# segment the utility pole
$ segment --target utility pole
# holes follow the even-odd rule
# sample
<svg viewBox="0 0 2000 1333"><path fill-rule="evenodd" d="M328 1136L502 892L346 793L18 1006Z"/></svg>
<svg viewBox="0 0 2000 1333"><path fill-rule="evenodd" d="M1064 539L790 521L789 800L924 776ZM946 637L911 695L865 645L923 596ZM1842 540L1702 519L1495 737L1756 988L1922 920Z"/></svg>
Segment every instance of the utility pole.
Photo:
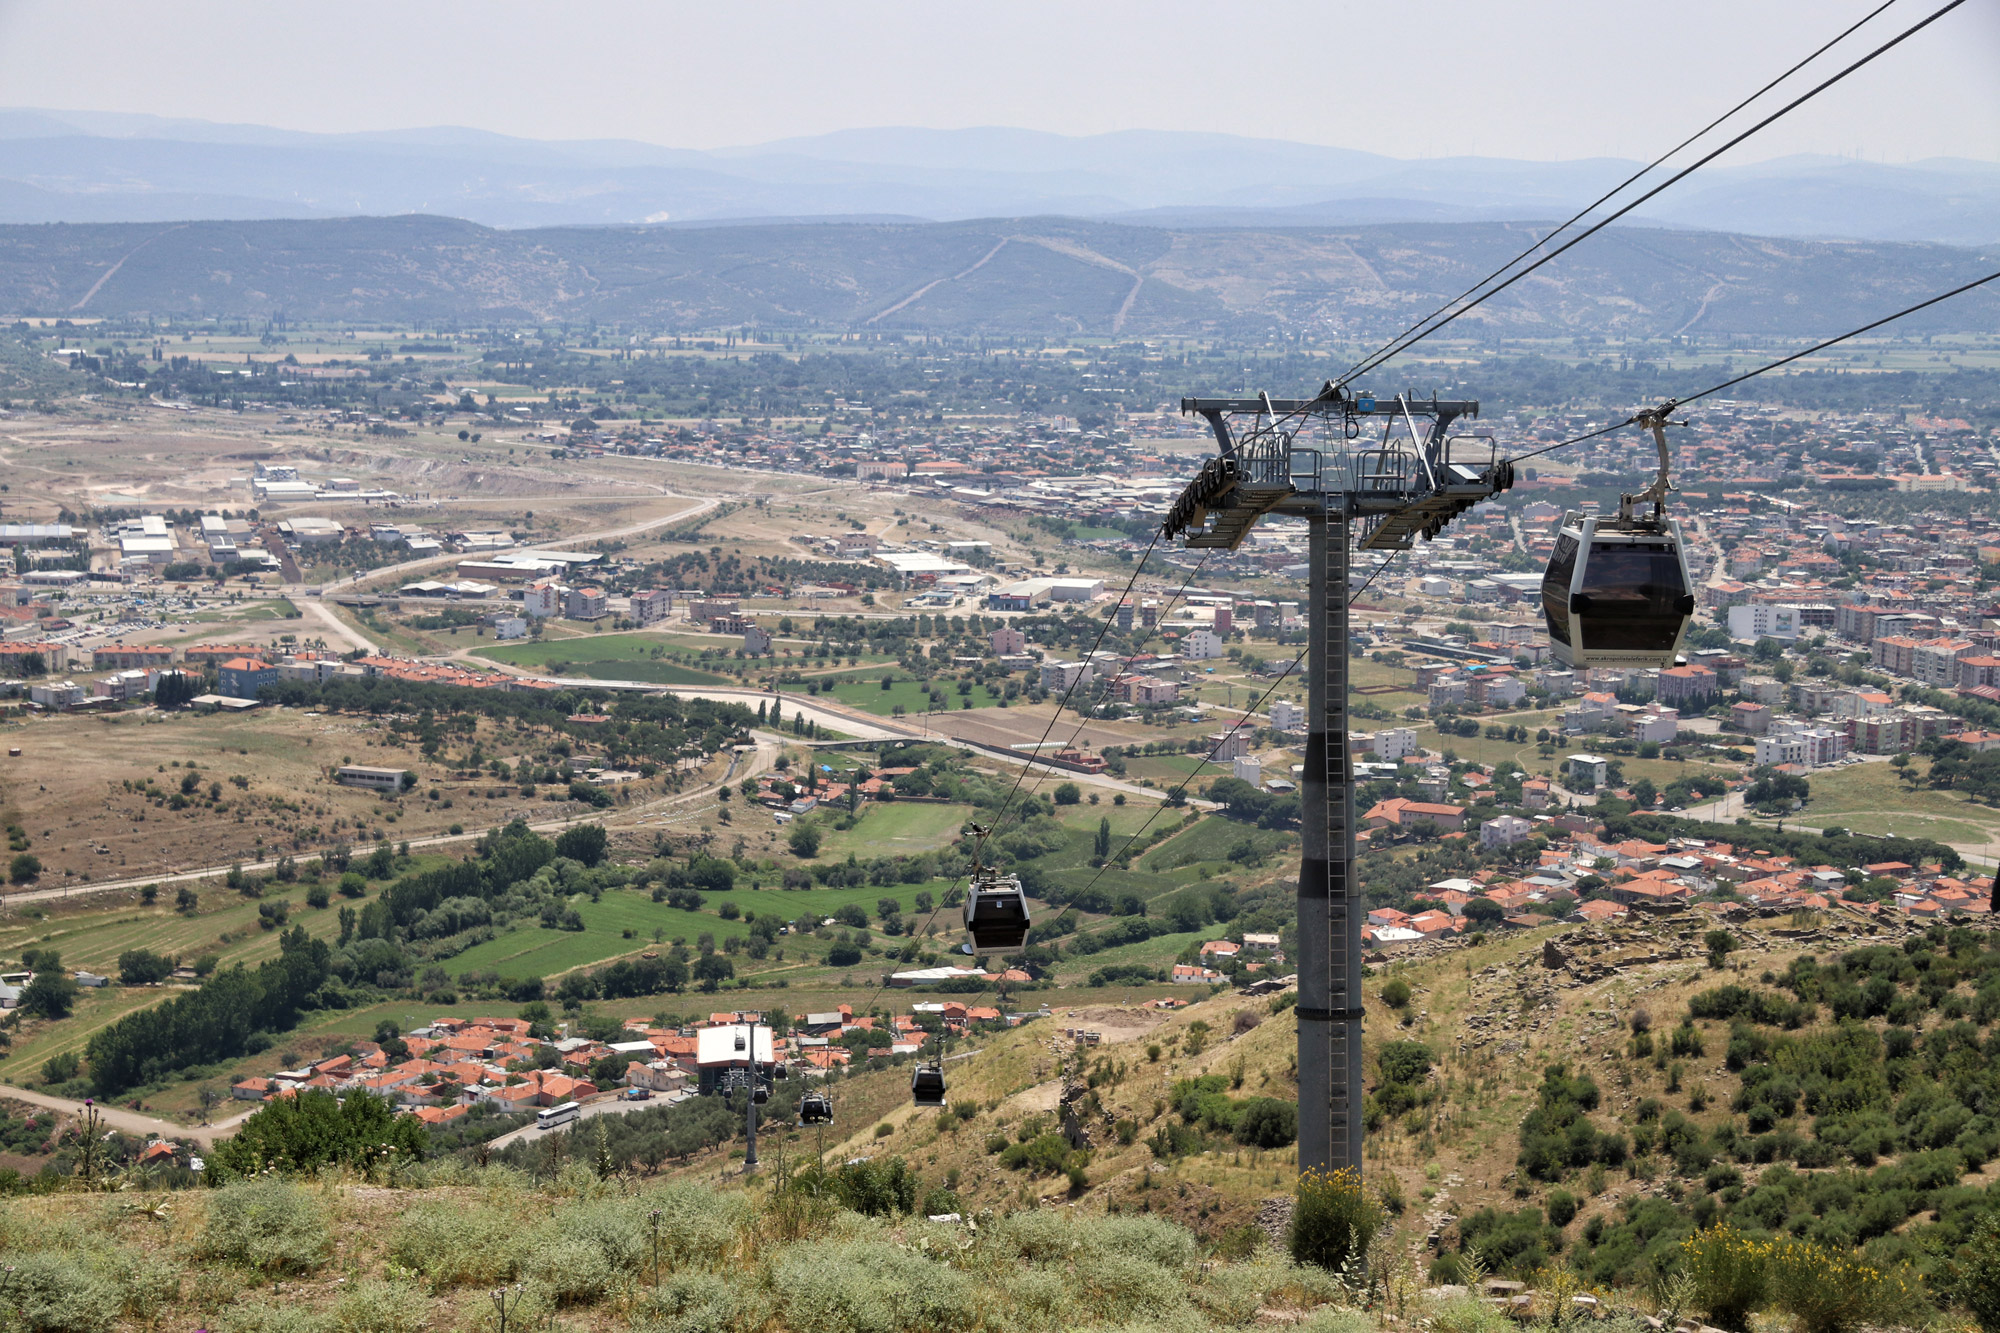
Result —
<svg viewBox="0 0 2000 1333"><path fill-rule="evenodd" d="M744 1162L744 1170L747 1175L758 1166L756 1138L757 1124L757 1112L756 1093L758 1080L756 1046L757 1023L753 1021L749 1024L747 1053L749 1058L748 1081L746 1087L746 1152Z"/></svg>
<svg viewBox="0 0 2000 1333"><path fill-rule="evenodd" d="M1162 524L1166 537L1185 536L1188 547L1235 549L1265 514L1304 517L1310 540L1307 666L1310 711L1301 796L1302 862L1297 898L1298 992L1299 1170L1362 1169L1362 927L1366 906L1354 875L1353 780L1349 752L1350 550L1353 545L1390 554L1437 535L1455 516L1512 485L1511 465L1496 457L1490 437L1449 434L1453 421L1478 415L1477 401L1419 400L1408 394L1386 401L1329 384L1312 400L1183 398L1182 410L1207 420L1221 450L1188 485ZM1362 441L1378 421L1382 438Z"/></svg>

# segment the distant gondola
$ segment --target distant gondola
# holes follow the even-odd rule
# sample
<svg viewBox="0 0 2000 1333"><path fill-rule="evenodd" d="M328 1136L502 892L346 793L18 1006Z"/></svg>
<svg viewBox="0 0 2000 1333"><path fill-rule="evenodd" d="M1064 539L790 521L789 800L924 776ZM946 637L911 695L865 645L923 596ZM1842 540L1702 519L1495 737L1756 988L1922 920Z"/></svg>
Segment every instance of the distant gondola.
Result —
<svg viewBox="0 0 2000 1333"><path fill-rule="evenodd" d="M943 1108L946 1104L946 1083L941 1066L934 1064L920 1064L914 1069L911 1080L911 1091L914 1104L921 1107L932 1107Z"/></svg>
<svg viewBox="0 0 2000 1333"><path fill-rule="evenodd" d="M824 1093L807 1093L800 1101L798 1111L799 1123L803 1126L815 1126L833 1123L834 1115L830 1100Z"/></svg>

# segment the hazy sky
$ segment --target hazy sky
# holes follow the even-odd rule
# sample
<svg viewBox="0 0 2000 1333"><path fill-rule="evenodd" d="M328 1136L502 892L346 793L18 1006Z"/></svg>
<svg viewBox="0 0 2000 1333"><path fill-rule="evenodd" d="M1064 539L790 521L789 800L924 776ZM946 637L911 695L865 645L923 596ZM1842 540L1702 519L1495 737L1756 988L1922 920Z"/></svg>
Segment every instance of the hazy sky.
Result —
<svg viewBox="0 0 2000 1333"><path fill-rule="evenodd" d="M1011 0L1003 4L866 0L536 3L343 0L326 5L138 0L0 1L0 105L140 112L332 132L455 124L538 138L622 137L700 149L863 126L1016 126L1079 135L1126 128L1207 130L1359 148L1399 156L1466 154L1547 159L1601 155L1647 157L1873 7L1876 0L1387 0L1367 5L1260 0L1214 3ZM1971 1L1761 138L1754 159L1810 150L1897 161L1945 154L2000 161L2000 0ZM1945 0L1899 0L1857 36L1892 33Z"/></svg>

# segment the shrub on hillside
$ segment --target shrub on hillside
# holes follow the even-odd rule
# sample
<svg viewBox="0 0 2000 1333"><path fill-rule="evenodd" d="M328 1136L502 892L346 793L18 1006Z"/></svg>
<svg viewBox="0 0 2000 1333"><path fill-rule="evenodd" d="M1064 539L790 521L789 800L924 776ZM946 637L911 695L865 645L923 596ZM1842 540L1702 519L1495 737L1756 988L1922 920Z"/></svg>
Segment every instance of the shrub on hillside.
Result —
<svg viewBox="0 0 2000 1333"><path fill-rule="evenodd" d="M421 1275L435 1290L466 1283L492 1284L509 1280L515 1275L516 1259L512 1242L519 1228L519 1218L499 1209L469 1204L422 1201L403 1214L389 1241L388 1255L398 1264Z"/></svg>
<svg viewBox="0 0 2000 1333"><path fill-rule="evenodd" d="M6 1300L29 1333L110 1333L124 1306L124 1295L116 1281L74 1254L47 1252L11 1257L6 1274Z"/></svg>
<svg viewBox="0 0 2000 1333"><path fill-rule="evenodd" d="M1799 1333L1845 1333L1861 1327L1901 1327L1917 1325L1925 1303L1917 1278L1904 1271L1883 1269L1849 1253L1835 1251L1788 1235L1768 1248L1769 1293L1777 1307L1794 1318Z"/></svg>
<svg viewBox="0 0 2000 1333"><path fill-rule="evenodd" d="M587 1305L607 1297L626 1274L639 1272L649 1255L649 1242L638 1205L631 1201L620 1200L582 1203L564 1207L531 1233L522 1249L521 1269L526 1276L548 1288L560 1305Z"/></svg>
<svg viewBox="0 0 2000 1333"><path fill-rule="evenodd" d="M332 1219L323 1202L306 1189L282 1180L266 1177L231 1184L214 1193L209 1200L207 1222L201 1248L208 1257L227 1260L273 1276L315 1272L328 1258L333 1247Z"/></svg>
<svg viewBox="0 0 2000 1333"><path fill-rule="evenodd" d="M1290 1251L1295 1261L1338 1272L1365 1264L1371 1246L1386 1220L1380 1204L1363 1190L1359 1172L1348 1167L1328 1174L1312 1168L1302 1174L1297 1184L1289 1241Z"/></svg>
<svg viewBox="0 0 2000 1333"><path fill-rule="evenodd" d="M1693 1288L1692 1305L1714 1324L1737 1333L1747 1329L1750 1314L1765 1302L1769 1284L1770 1244L1753 1240L1725 1223L1685 1237L1680 1246L1680 1267Z"/></svg>
<svg viewBox="0 0 2000 1333"><path fill-rule="evenodd" d="M786 1250L773 1265L772 1286L779 1295L784 1325L821 1333L968 1333L985 1322L985 1303L968 1278L948 1267L929 1261L901 1247L878 1241L832 1246L799 1246Z"/></svg>

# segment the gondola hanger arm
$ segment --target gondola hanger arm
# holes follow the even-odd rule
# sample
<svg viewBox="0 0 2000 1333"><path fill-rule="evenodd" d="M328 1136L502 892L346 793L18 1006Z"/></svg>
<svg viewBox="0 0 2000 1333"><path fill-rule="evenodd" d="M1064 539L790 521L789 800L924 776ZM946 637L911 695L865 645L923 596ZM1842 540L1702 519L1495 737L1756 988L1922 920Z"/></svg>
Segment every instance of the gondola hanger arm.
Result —
<svg viewBox="0 0 2000 1333"><path fill-rule="evenodd" d="M1671 477L1671 458L1665 430L1668 425L1686 425L1685 421L1670 421L1670 413L1677 404L1676 400L1668 399L1657 408L1639 412L1631 418L1631 423L1650 429L1659 453L1659 468L1657 476L1650 485L1640 492L1621 496L1620 507L1620 521L1631 521L1635 506L1645 503L1653 504L1655 519L1663 517L1667 495L1675 489Z"/></svg>

